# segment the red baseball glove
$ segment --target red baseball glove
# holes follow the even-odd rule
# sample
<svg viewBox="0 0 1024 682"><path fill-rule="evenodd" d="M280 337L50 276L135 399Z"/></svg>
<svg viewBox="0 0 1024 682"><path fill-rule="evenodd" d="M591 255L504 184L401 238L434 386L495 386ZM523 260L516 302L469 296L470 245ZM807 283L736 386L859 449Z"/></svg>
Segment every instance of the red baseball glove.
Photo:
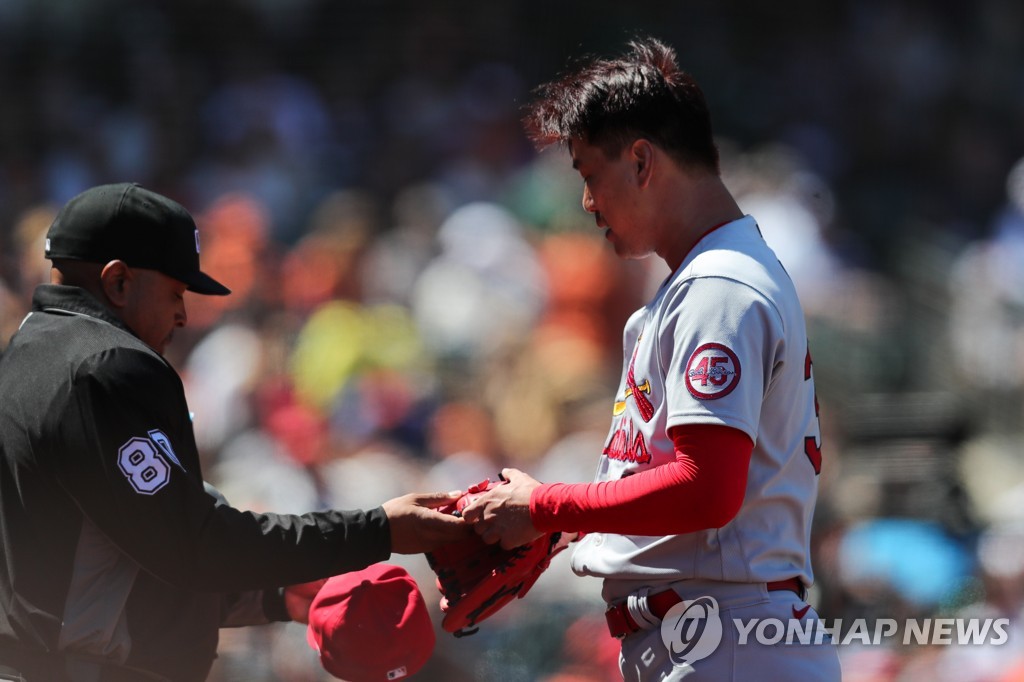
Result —
<svg viewBox="0 0 1024 682"><path fill-rule="evenodd" d="M551 559L565 548L560 532L544 534L532 542L507 550L496 544L486 544L476 533L464 540L444 546L426 555L429 566L437 576L437 585L441 594L440 607L444 614L442 628L458 637L477 633L477 624L494 614L514 599L523 598L550 564ZM443 507L440 511L457 515L473 500L500 483L494 483L486 479L480 483L470 487L458 501Z"/></svg>

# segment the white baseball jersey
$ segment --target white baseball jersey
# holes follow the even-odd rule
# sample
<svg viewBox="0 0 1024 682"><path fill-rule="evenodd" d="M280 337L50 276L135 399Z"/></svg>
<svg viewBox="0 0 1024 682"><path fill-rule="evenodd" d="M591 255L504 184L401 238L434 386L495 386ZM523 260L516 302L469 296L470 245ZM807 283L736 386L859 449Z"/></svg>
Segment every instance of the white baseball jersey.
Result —
<svg viewBox="0 0 1024 682"><path fill-rule="evenodd" d="M808 585L813 581L808 547L820 464L820 437L804 316L793 283L761 235L753 218L746 216L714 230L699 241L649 304L632 315L624 330L624 369L613 412L613 420L595 480L613 480L674 461L674 445L668 434L669 427L685 424L720 424L744 431L754 442L744 502L736 517L722 528L671 536L642 536L594 533L584 536L573 553L572 566L575 573L605 578L604 595L609 601L635 589L639 581L646 585L695 578L718 581L763 582L799 577Z"/></svg>

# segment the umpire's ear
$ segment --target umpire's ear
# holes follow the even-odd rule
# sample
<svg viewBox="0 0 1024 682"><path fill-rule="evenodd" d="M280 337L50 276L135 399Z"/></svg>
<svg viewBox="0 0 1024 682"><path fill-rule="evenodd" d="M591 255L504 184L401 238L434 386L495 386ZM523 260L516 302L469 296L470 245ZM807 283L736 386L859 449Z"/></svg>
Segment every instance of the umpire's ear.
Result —
<svg viewBox="0 0 1024 682"><path fill-rule="evenodd" d="M126 263L120 260L112 260L103 267L100 276L100 287L108 301L111 305L118 309L125 307L128 295L127 291L128 285L133 278L133 273Z"/></svg>

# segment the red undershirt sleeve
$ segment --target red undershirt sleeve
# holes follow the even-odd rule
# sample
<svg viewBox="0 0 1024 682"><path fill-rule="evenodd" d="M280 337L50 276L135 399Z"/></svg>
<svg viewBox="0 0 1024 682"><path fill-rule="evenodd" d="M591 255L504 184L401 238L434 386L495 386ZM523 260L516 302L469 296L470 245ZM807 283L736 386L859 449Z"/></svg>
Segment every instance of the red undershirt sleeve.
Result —
<svg viewBox="0 0 1024 682"><path fill-rule="evenodd" d="M674 443L676 458L673 462L613 481L575 484L555 483L543 484L533 491L530 502L532 522L540 531L601 532L637 535L672 535L721 527L734 518L743 501L753 444L745 433L727 426L702 424L671 427L669 431Z"/></svg>

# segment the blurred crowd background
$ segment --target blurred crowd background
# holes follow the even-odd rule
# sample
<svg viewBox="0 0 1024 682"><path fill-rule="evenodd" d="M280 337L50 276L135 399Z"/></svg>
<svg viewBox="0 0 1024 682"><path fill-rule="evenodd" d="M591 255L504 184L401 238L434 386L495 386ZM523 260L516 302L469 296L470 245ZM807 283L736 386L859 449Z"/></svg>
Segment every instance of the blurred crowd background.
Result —
<svg viewBox="0 0 1024 682"><path fill-rule="evenodd" d="M621 325L667 274L658 261L617 261L579 204L581 185L563 151L533 152L518 122L532 89L583 55L617 53L638 32L672 43L709 98L728 183L793 276L805 304L822 415L824 464L814 541L817 580L811 598L825 620L987 615L1011 619L1011 641L1004 646L840 646L847 681L947 680L997 682L1024 679L1024 432L1024 5L1017 0L933 1L916 0L608 2L329 0L0 0L0 350L26 314L33 286L49 277L41 240L56 210L76 192L99 183L133 180L185 203L202 227L204 268L235 291L228 299L189 299L190 322L168 354L185 381L208 478L238 507L281 512L370 507L404 492L463 488L513 464L542 480L589 481L606 434L621 361ZM598 582L571 576L564 553L529 595L491 619L472 637L456 639L439 630L437 651L420 679L569 682L617 680L615 643L604 634ZM315 682L328 679L295 623L226 632L211 682ZM417 577L433 614L440 617L432 576L422 556L395 557Z"/></svg>

